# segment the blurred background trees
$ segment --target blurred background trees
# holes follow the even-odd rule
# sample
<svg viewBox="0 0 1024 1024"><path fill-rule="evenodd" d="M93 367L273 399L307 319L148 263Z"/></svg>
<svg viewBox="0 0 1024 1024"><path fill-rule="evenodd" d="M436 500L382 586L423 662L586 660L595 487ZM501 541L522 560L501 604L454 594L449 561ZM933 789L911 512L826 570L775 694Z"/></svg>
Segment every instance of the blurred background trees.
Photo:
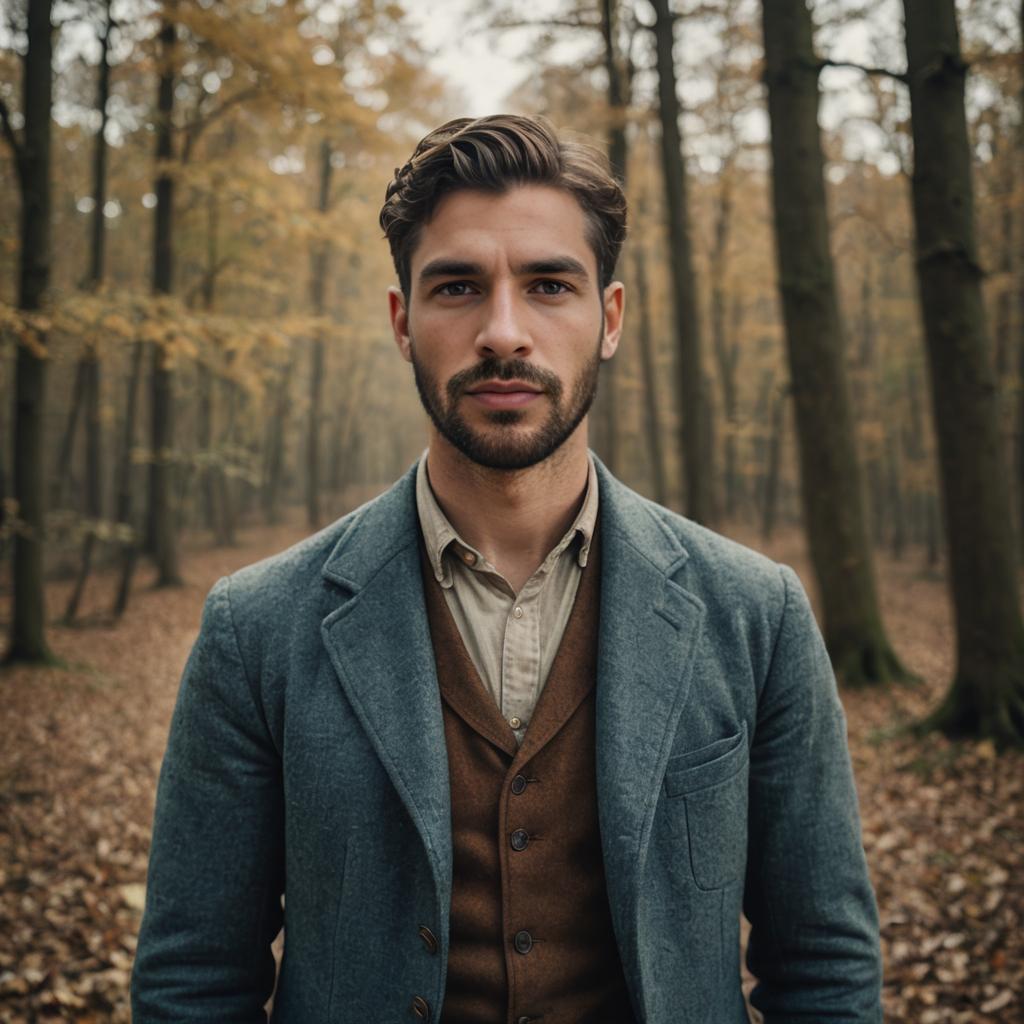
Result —
<svg viewBox="0 0 1024 1024"><path fill-rule="evenodd" d="M295 519L314 530L394 480L423 447L422 417L406 366L392 352L382 292L394 273L376 219L386 182L424 131L473 107L419 43L423 17L447 20L453 38L480 38L517 54L523 70L503 109L540 113L606 147L630 198L631 234L618 269L629 293L626 342L604 376L591 434L595 448L628 484L717 529L750 538L803 529L810 539L826 635L839 672L848 683L899 677L873 593L871 560L894 557L949 576L977 616L958 632L961 663L981 650L982 676L998 667L999 715L959 709L936 720L945 728L1018 741L1023 732L1017 572L1024 549L1024 142L1021 4L986 0L945 0L954 33L930 44L959 78L964 135L924 142L921 88L903 36L915 4L876 0L550 0L527 9L504 1L412 7L372 0L61 0L11 0L0 33L0 96L5 140L0 151L0 546L15 592L9 655L43 656L42 577L74 576L78 584L64 615L75 618L87 586L100 588L104 607L123 610L140 555L154 560L163 583L177 580L176 545L234 544L248 524ZM953 169L972 237L956 236L973 290L974 370L952 368L968 337L949 308L954 288L917 279L950 237L914 230L921 180ZM34 55L51 67L49 281L26 300L21 268L41 266L20 226L43 178L23 168L40 154L38 103L26 77ZM807 134L796 133L797 98L777 90L788 74L772 57L769 23L811 16L800 53ZM43 8L54 23L51 58L29 44ZM972 532L990 538L986 556L948 556ZM962 670L955 693L978 694L978 669ZM979 410L988 427L968 430L957 400ZM818 206L816 228L782 217ZM998 562L1007 581L997 595L987 585ZM40 632L30 643L19 630L35 614ZM964 449L959 462L948 455L943 430ZM808 284L825 287L826 319ZM984 506L1003 527L982 528ZM37 386L21 372L46 366Z"/></svg>

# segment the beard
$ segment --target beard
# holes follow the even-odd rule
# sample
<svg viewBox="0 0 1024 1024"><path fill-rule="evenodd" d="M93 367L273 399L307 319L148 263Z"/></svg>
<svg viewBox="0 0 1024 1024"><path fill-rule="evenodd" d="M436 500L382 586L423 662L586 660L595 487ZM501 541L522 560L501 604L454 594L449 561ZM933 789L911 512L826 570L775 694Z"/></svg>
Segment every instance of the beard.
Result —
<svg viewBox="0 0 1024 1024"><path fill-rule="evenodd" d="M601 332L592 356L578 374L567 394L562 380L551 371L539 368L522 359L503 360L491 357L453 375L442 389L436 378L417 358L415 340L410 337L414 378L422 405L440 434L469 460L485 468L510 471L522 470L543 462L564 444L586 416L596 395L601 360L600 345L604 332L603 316ZM459 403L470 387L489 380L520 380L540 388L551 406L547 419L535 429L528 431L519 427L526 419L528 411L519 409L485 410L484 415L492 429L475 429L459 411Z"/></svg>

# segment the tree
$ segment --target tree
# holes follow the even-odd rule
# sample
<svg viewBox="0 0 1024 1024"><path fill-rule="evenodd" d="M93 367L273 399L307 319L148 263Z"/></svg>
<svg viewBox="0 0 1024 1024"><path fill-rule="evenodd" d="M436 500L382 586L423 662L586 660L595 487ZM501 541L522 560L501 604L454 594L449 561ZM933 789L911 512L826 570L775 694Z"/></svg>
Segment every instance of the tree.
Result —
<svg viewBox="0 0 1024 1024"><path fill-rule="evenodd" d="M904 0L906 38L914 152L913 197L916 263L931 382L954 601L958 652L955 676L945 700L926 723L950 734L989 737L1001 744L1024 745L1024 633L1017 582L1009 499L994 402L995 386L975 238L972 169L964 103L966 64L961 55L954 0Z"/></svg>
<svg viewBox="0 0 1024 1024"><path fill-rule="evenodd" d="M151 388L151 452L147 538L157 565L157 586L181 584L173 484L174 405L171 362L165 345L155 344L152 351ZM173 290L173 262L174 182L169 164L173 157L173 117L176 71L177 25L166 16L159 31L159 52L160 66L156 120L156 145L157 177L154 190L156 197L154 213L152 288L156 295L170 295Z"/></svg>
<svg viewBox="0 0 1024 1024"><path fill-rule="evenodd" d="M842 331L830 248L818 114L818 75L821 64L813 50L811 18L805 0L765 0L762 5L766 79L771 130L772 183L779 282L797 430L805 524L824 611L824 635L836 672L850 684L886 681L907 676L886 637L877 600L871 550L866 531L861 478L855 452L852 417L843 363Z"/></svg>
<svg viewBox="0 0 1024 1024"><path fill-rule="evenodd" d="M687 175L679 124L681 110L676 88L674 53L674 27L676 18L670 10L668 0L651 0L656 16L654 29L657 63L662 165L666 200L677 352L678 395L681 406L681 446L686 484L686 514L697 522L709 524L713 518L710 470L710 449L706 437L704 380L701 349L701 329L689 221Z"/></svg>
<svg viewBox="0 0 1024 1024"><path fill-rule="evenodd" d="M64 621L70 623L75 618L91 568L96 536L95 525L102 517L102 479L100 411L101 365L98 346L94 340L85 346L78 365L84 392L86 444L86 513L90 520L83 541L80 569L65 610ZM109 52L113 22L110 0L103 0L104 26L100 37L101 52L97 75L96 109L99 115L93 158L93 206L90 239L90 258L86 287L96 292L103 284L105 258L105 213L107 182L107 141L105 136L110 88L110 67Z"/></svg>
<svg viewBox="0 0 1024 1024"><path fill-rule="evenodd" d="M46 381L45 317L40 314L46 307L50 276L51 246L51 171L52 43L51 0L29 0L27 7L28 48L23 65L23 104L24 126L20 139L16 133L6 106L0 103L0 119L4 135L14 152L21 197L21 239L18 308L27 315L17 351L15 391L13 493L19 507L13 553L13 610L7 661L50 661L53 657L45 640L45 601L43 574L45 514L43 440Z"/></svg>

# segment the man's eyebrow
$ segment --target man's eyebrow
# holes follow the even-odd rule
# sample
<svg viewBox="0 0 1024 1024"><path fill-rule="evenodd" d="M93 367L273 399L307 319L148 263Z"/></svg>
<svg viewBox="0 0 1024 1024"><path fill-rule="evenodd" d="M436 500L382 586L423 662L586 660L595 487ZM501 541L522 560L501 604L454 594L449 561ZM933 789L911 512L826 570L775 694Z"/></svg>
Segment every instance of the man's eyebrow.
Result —
<svg viewBox="0 0 1024 1024"><path fill-rule="evenodd" d="M420 272L419 276L420 282L433 278L455 276L479 276L483 274L483 267L478 264L462 260L443 258L438 258L427 263Z"/></svg>
<svg viewBox="0 0 1024 1024"><path fill-rule="evenodd" d="M555 256L528 261L513 268L516 275L538 275L561 274L587 278L588 273L584 265L572 256ZM484 275L484 269L480 264L469 261L446 258L438 258L427 263L418 274L421 282L440 277L478 277Z"/></svg>
<svg viewBox="0 0 1024 1024"><path fill-rule="evenodd" d="M584 265L578 260L569 256L559 256L529 261L515 268L516 273L522 275L536 275L559 274L588 278L588 273Z"/></svg>

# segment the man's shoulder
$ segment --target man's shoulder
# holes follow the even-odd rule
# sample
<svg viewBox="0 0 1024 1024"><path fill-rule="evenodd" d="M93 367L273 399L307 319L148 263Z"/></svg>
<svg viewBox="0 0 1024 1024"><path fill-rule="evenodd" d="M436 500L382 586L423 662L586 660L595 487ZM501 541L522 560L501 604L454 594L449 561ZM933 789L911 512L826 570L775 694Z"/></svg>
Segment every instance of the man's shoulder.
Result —
<svg viewBox="0 0 1024 1024"><path fill-rule="evenodd" d="M670 566L672 579L707 603L721 604L730 602L782 608L786 599L786 584L784 574L791 571L766 555L700 524L637 493L615 479L614 484L614 505L623 529L633 540L634 546L670 553L672 557Z"/></svg>
<svg viewBox="0 0 1024 1024"><path fill-rule="evenodd" d="M344 582L331 573L331 565L338 563L338 554L343 551L380 554L394 544L388 533L397 536L406 533L411 519L409 497L409 478L407 473L386 491L286 549L248 565L232 573L229 580L232 602L248 611L276 609L283 614L301 613L304 603L311 600L317 603L327 581Z"/></svg>

